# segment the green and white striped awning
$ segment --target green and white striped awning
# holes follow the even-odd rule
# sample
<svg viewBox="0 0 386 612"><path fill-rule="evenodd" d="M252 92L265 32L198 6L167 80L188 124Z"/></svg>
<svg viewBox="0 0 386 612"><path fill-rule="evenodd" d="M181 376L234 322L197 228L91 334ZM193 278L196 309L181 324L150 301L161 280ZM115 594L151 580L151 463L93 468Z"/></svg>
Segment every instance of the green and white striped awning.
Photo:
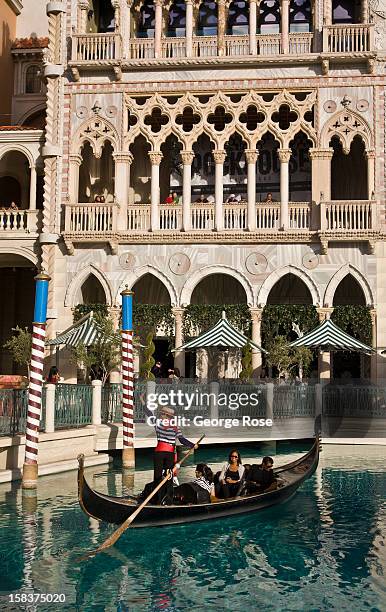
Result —
<svg viewBox="0 0 386 612"><path fill-rule="evenodd" d="M339 350L348 351L356 351L369 354L376 352L372 348L368 346L346 333L329 319L327 319L312 331L291 343L292 347L305 346L309 348L319 348L326 351L335 351Z"/></svg>
<svg viewBox="0 0 386 612"><path fill-rule="evenodd" d="M249 343L252 348L260 352L265 352L263 349L232 326L226 318L225 312L223 312L222 317L213 328L205 332L196 338L184 345L174 350L173 352L178 351L213 347L234 348L242 348Z"/></svg>
<svg viewBox="0 0 386 612"><path fill-rule="evenodd" d="M90 312L70 327L55 338L47 342L46 344L52 346L66 345L72 347L76 347L82 344L86 346L90 346L95 343L95 341L99 340L102 334L97 325L93 317L93 312Z"/></svg>

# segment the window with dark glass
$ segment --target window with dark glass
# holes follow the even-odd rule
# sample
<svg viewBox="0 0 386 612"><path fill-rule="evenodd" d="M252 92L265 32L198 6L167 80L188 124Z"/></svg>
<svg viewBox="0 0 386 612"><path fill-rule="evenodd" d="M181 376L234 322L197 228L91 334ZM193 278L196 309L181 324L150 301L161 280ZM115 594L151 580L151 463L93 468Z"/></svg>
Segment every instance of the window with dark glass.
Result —
<svg viewBox="0 0 386 612"><path fill-rule="evenodd" d="M34 66L29 66L26 72L26 86L25 91L29 94L40 93L42 88L41 71L40 67L36 65L32 65Z"/></svg>
<svg viewBox="0 0 386 612"><path fill-rule="evenodd" d="M197 35L202 36L213 36L217 35L217 27L218 21L217 4L215 1L206 1L201 3L199 9L198 21L197 28Z"/></svg>
<svg viewBox="0 0 386 612"><path fill-rule="evenodd" d="M173 2L170 8L169 12L169 16L168 29L167 36L172 37L186 37L186 4L184 0L178 0L180 1Z"/></svg>
<svg viewBox="0 0 386 612"><path fill-rule="evenodd" d="M310 0L291 0L290 5L290 32L310 32L312 29L312 19L311 4Z"/></svg>
<svg viewBox="0 0 386 612"><path fill-rule="evenodd" d="M259 32L262 34L271 34L280 33L280 0L261 0L260 5Z"/></svg>
<svg viewBox="0 0 386 612"><path fill-rule="evenodd" d="M244 35L248 34L249 30L249 4L248 0L238 0L231 2L229 7L227 29L227 34L232 35Z"/></svg>
<svg viewBox="0 0 386 612"><path fill-rule="evenodd" d="M354 2L350 0L333 0L332 5L332 20L333 24L346 24L359 23L360 9L360 3Z"/></svg>
<svg viewBox="0 0 386 612"><path fill-rule="evenodd" d="M145 38L154 38L155 24L155 8L153 0L145 0L141 7L138 22L137 36Z"/></svg>

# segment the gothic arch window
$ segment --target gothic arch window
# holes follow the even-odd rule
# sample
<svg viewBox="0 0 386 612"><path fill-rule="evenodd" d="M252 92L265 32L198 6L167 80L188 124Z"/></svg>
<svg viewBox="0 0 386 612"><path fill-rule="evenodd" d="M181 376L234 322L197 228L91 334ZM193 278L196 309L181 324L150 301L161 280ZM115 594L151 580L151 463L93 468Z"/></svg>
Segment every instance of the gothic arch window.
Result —
<svg viewBox="0 0 386 612"><path fill-rule="evenodd" d="M106 295L103 287L100 281L92 274L90 274L82 285L81 290L82 304L106 304Z"/></svg>
<svg viewBox="0 0 386 612"><path fill-rule="evenodd" d="M217 35L218 16L217 9L217 2L208 0L203 1L205 2L201 2L199 9L198 21L197 30L197 35L204 36L213 36Z"/></svg>
<svg viewBox="0 0 386 612"><path fill-rule="evenodd" d="M145 0L142 5L140 10L138 22L137 33L137 37L148 38L154 38L155 24L155 9L154 0Z"/></svg>
<svg viewBox="0 0 386 612"><path fill-rule="evenodd" d="M88 32L98 32L102 33L113 32L115 31L115 18L114 9L111 3L111 0L92 0L91 6L88 12Z"/></svg>
<svg viewBox="0 0 386 612"><path fill-rule="evenodd" d="M360 3L355 2L352 0L332 0L332 24L351 24L359 22L359 17Z"/></svg>
<svg viewBox="0 0 386 612"><path fill-rule="evenodd" d="M173 2L171 6L169 11L168 22L168 29L167 36L172 37L185 37L186 33L186 5L185 0L178 0Z"/></svg>
<svg viewBox="0 0 386 612"><path fill-rule="evenodd" d="M28 94L34 94L41 93L42 88L41 71L40 66L36 65L32 65L27 68L26 75L25 92Z"/></svg>
<svg viewBox="0 0 386 612"><path fill-rule="evenodd" d="M312 29L312 21L311 0L291 0L290 5L290 32L310 32Z"/></svg>
<svg viewBox="0 0 386 612"><path fill-rule="evenodd" d="M249 4L248 0L238 0L231 2L229 7L227 29L227 33L230 35L244 35L248 34L249 30Z"/></svg>
<svg viewBox="0 0 386 612"><path fill-rule="evenodd" d="M330 145L334 151L331 163L331 200L366 200L368 196L368 187L367 164L365 153L365 146L360 136L355 136L351 144L349 152L345 153L340 140L336 135L331 140Z"/></svg>
<svg viewBox="0 0 386 612"><path fill-rule="evenodd" d="M260 4L259 30L261 34L276 33L280 33L280 0L262 0Z"/></svg>

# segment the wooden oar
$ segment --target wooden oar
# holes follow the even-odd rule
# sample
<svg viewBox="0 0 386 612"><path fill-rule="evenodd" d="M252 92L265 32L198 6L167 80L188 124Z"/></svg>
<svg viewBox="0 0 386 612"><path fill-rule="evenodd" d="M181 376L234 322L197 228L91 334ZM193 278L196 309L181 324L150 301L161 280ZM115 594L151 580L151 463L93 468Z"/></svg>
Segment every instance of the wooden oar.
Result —
<svg viewBox="0 0 386 612"><path fill-rule="evenodd" d="M172 469L140 505L119 527L114 533L110 536L95 550L82 557L81 561L100 552L114 545L121 536L130 526L134 520L153 497L172 476ZM173 466L180 465L190 456L195 449L194 447L199 445L205 436L205 434L196 442L195 446L191 448L180 461Z"/></svg>

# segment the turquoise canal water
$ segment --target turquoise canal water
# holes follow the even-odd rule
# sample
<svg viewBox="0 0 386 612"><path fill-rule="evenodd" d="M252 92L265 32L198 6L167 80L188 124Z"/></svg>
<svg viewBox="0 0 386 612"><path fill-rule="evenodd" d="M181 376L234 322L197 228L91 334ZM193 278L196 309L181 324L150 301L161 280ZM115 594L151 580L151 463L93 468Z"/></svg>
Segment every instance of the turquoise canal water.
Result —
<svg viewBox="0 0 386 612"><path fill-rule="evenodd" d="M109 552L83 562L78 559L81 553L94 548L113 530L111 526L100 524L82 513L76 500L76 476L74 472L40 479L37 509L23 505L20 486L0 485L0 555L1 610L51 610L175 612L189 610L275 611L386 610L386 447L324 447L318 471L288 503L252 515L185 526L130 530ZM118 495L122 493L122 480L119 467L89 469L86 476L95 488ZM9 592L15 597L32 593L65 594L65 603L12 603ZM303 443L299 446L278 445L274 464L284 463L307 448ZM219 465L229 448L198 450L197 459ZM134 486L138 491L149 478L150 456L139 459ZM275 455L273 450L241 447L245 460L269 453ZM193 474L193 465L184 469L181 480Z"/></svg>

